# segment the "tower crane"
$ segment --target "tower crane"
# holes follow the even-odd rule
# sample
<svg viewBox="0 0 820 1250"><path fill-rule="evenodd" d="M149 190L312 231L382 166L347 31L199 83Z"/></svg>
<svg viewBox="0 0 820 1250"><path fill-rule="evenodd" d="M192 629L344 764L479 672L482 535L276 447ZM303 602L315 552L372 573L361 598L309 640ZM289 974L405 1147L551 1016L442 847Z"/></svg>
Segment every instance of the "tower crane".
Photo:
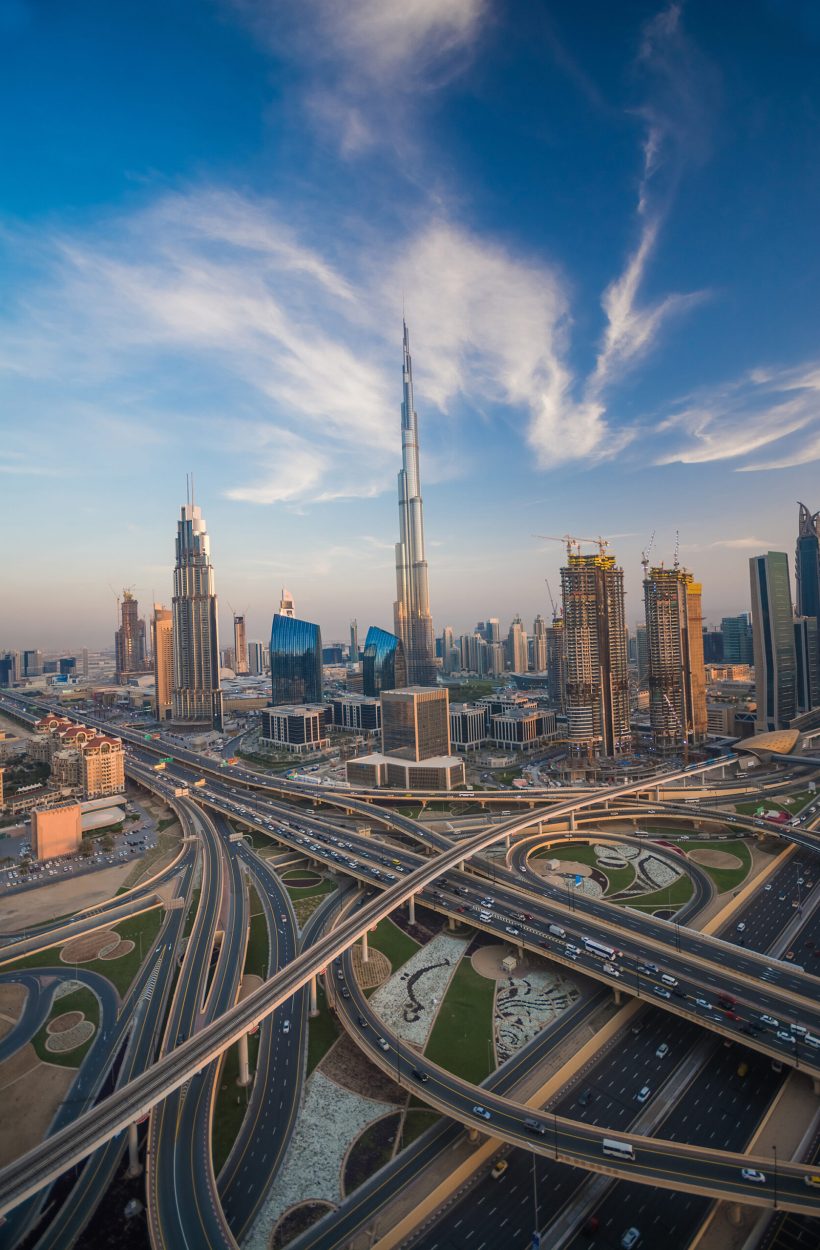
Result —
<svg viewBox="0 0 820 1250"><path fill-rule="evenodd" d="M644 578L647 579L650 565L650 556L654 543L656 530L653 530L647 547L642 553L641 563L644 571Z"/></svg>
<svg viewBox="0 0 820 1250"><path fill-rule="evenodd" d="M578 537L567 534L559 537L533 533L532 537L545 540L565 543L568 558L574 554L579 555L581 544L592 544L598 547L600 555L604 556L609 545L608 541L601 536L590 538Z"/></svg>
<svg viewBox="0 0 820 1250"><path fill-rule="evenodd" d="M545 577L544 579L552 609L553 617L553 622L559 619L561 615L553 596L548 578Z"/></svg>

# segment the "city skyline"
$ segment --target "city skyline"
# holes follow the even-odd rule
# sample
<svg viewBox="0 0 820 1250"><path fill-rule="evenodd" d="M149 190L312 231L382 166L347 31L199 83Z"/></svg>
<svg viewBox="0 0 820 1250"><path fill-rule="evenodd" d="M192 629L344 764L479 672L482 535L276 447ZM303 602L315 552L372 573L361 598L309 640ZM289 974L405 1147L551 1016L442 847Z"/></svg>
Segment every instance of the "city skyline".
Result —
<svg viewBox="0 0 820 1250"><path fill-rule="evenodd" d="M546 615L541 579L560 565L527 536L536 531L607 534L625 569L628 621L641 615L640 553L655 529L659 554L670 553L679 529L681 557L702 580L707 620L748 609L744 560L757 550L791 550L794 500L811 500L817 454L814 190L809 155L818 90L811 53L817 36L797 8L756 3L743 40L714 6L635 3L623 12L590 2L571 14L472 0L411 7L355 1L342 31L330 7L310 2L287 29L253 3L196 11L196 41L157 4L95 20L95 2L70 20L22 2L4 17L18 68L5 79L7 136L2 243L7 281L0 400L11 418L0 461L7 528L26 516L26 550L8 563L4 639L31 638L56 594L65 605L57 634L42 630L41 645L107 641L115 605L107 587L128 584L143 604L169 597L166 524L186 469L195 471L216 545L223 599L246 610L250 636L266 637L272 585L292 583L308 617L343 638L350 615L389 628L393 578L395 359L403 300L415 344L431 595L436 623L462 628L488 611ZM151 61L152 99L136 92L123 55Z"/></svg>

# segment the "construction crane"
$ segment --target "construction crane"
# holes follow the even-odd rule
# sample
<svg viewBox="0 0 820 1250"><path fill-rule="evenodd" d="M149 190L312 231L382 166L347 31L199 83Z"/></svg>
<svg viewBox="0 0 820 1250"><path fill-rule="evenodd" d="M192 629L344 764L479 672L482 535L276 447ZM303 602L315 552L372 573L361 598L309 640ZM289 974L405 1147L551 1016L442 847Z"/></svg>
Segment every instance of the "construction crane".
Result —
<svg viewBox="0 0 820 1250"><path fill-rule="evenodd" d="M573 554L580 555L580 548L582 544L592 544L597 546L601 557L605 555L609 544L607 540L600 536L593 538L578 537L567 534L560 537L540 534L532 534L533 538L564 543L567 551L567 557L570 558Z"/></svg>
<svg viewBox="0 0 820 1250"><path fill-rule="evenodd" d="M644 579L648 578L650 563L650 556L654 543L656 530L653 530L647 547L642 553L641 563L644 571Z"/></svg>
<svg viewBox="0 0 820 1250"><path fill-rule="evenodd" d="M553 617L553 622L561 618L561 612L557 606L553 596L548 578L545 577L544 579L552 609Z"/></svg>

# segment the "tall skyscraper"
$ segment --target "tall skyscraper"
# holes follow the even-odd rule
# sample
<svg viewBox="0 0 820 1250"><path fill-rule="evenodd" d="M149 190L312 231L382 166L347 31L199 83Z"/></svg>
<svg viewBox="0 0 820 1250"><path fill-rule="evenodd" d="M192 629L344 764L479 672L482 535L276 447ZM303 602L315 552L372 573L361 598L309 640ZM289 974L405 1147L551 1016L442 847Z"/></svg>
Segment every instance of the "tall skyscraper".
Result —
<svg viewBox="0 0 820 1250"><path fill-rule="evenodd" d="M799 503L799 525L795 559L796 593L796 612L798 616L812 617L816 619L820 617L820 530L818 526L819 512L811 514L804 504Z"/></svg>
<svg viewBox="0 0 820 1250"><path fill-rule="evenodd" d="M265 647L263 643L259 642L250 642L248 646L249 671L251 675L260 675L264 673L265 669Z"/></svg>
<svg viewBox="0 0 820 1250"><path fill-rule="evenodd" d="M363 694L374 699L385 691L407 686L407 667L404 645L399 637L372 625L367 633L363 655L362 672L363 681L362 686Z"/></svg>
<svg viewBox="0 0 820 1250"><path fill-rule="evenodd" d="M540 613L535 618L533 625L533 671L541 673L547 670L547 625Z"/></svg>
<svg viewBox="0 0 820 1250"><path fill-rule="evenodd" d="M515 673L525 673L528 668L527 636L520 617L517 613L509 628L507 643L507 659L511 671Z"/></svg>
<svg viewBox="0 0 820 1250"><path fill-rule="evenodd" d="M402 452L402 468L398 475L399 529L400 538L396 546L397 597L394 606L394 632L403 642L410 684L428 686L437 684L432 620L429 605L428 569L424 551L423 514L419 466L418 421L414 406L412 371L408 330L405 322L403 328L403 396L401 412Z"/></svg>
<svg viewBox="0 0 820 1250"><path fill-rule="evenodd" d="M569 552L567 566L561 569L566 665L566 707L571 745L576 753L613 755L629 748L631 742L629 716L629 696L624 613L623 571L603 547L597 555L582 555L577 550Z"/></svg>
<svg viewBox="0 0 820 1250"><path fill-rule="evenodd" d="M322 702L322 649L321 632L319 626L282 613L276 613L273 618L270 649L271 659L272 701L273 706L317 704Z"/></svg>
<svg viewBox="0 0 820 1250"><path fill-rule="evenodd" d="M442 666L443 673L450 673L454 671L458 664L458 660L455 651L455 641L453 628L450 626L445 626L442 632L440 643Z"/></svg>
<svg viewBox="0 0 820 1250"><path fill-rule="evenodd" d="M677 750L684 746L701 742L706 735L707 725L701 598L701 587L687 570L675 566L669 570L661 566L651 568L646 565L644 579L650 722L654 746L659 751Z"/></svg>
<svg viewBox="0 0 820 1250"><path fill-rule="evenodd" d="M649 668L647 634L645 623L639 623L636 627L635 643L637 672L639 686L645 687L648 677Z"/></svg>
<svg viewBox="0 0 820 1250"><path fill-rule="evenodd" d="M754 655L751 620L748 614L742 614L736 617L728 617L722 618L721 627L723 638L723 660L728 663L745 664L752 665L754 661Z"/></svg>
<svg viewBox="0 0 820 1250"><path fill-rule="evenodd" d="M557 710L563 712L566 706L566 655L564 621L560 615L554 615L551 624L547 630L547 688L552 705Z"/></svg>
<svg viewBox="0 0 820 1250"><path fill-rule="evenodd" d="M750 559L750 573L755 679L757 707L756 723L758 733L787 727L797 714L797 663L788 560L785 553L769 552Z"/></svg>
<svg viewBox="0 0 820 1250"><path fill-rule="evenodd" d="M798 713L804 713L820 706L820 673L818 669L818 625L816 617L796 616L794 622L797 675L796 673Z"/></svg>
<svg viewBox="0 0 820 1250"><path fill-rule="evenodd" d="M41 649L23 651L23 669L25 677L30 677L42 675L43 671L43 655Z"/></svg>
<svg viewBox="0 0 820 1250"><path fill-rule="evenodd" d="M217 603L207 530L201 510L192 500L182 507L177 529L172 608L173 672L172 717L182 727L222 727L223 701L220 687Z"/></svg>
<svg viewBox="0 0 820 1250"><path fill-rule="evenodd" d="M294 600L289 590L282 588L279 610L279 615L286 617L295 618L295 607Z"/></svg>
<svg viewBox="0 0 820 1250"><path fill-rule="evenodd" d="M154 708L157 721L163 721L170 718L172 712L173 694L173 636L172 611L159 604L154 604L152 624L153 659L155 682Z"/></svg>
<svg viewBox="0 0 820 1250"><path fill-rule="evenodd" d="M138 603L130 590L125 588L121 604L121 624L115 635L115 673L117 682L122 684L129 675L145 671L145 622L139 618Z"/></svg>
<svg viewBox="0 0 820 1250"><path fill-rule="evenodd" d="M239 675L247 675L249 671L248 653L246 637L245 616L234 614L233 619L234 643L234 672Z"/></svg>
<svg viewBox="0 0 820 1250"><path fill-rule="evenodd" d="M359 657L358 623L355 617L350 623L350 640L349 663L359 663Z"/></svg>

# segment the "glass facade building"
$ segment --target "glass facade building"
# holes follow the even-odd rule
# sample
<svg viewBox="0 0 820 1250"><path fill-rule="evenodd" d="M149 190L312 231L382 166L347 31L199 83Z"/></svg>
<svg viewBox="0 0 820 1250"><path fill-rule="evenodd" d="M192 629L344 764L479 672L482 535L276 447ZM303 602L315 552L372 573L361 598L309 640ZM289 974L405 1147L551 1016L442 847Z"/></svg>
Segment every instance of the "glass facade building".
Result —
<svg viewBox="0 0 820 1250"><path fill-rule="evenodd" d="M378 627L370 627L366 636L362 668L364 695L375 698L383 692L407 686L408 677L404 646L400 638Z"/></svg>
<svg viewBox="0 0 820 1250"><path fill-rule="evenodd" d="M418 762L429 758L450 756L449 696L446 689L412 687L385 692L382 698L382 737L384 754Z"/></svg>
<svg viewBox="0 0 820 1250"><path fill-rule="evenodd" d="M319 626L278 612L273 618L270 649L273 705L299 705L322 703L322 644Z"/></svg>
<svg viewBox="0 0 820 1250"><path fill-rule="evenodd" d="M795 563L797 600L796 609L798 616L820 618L820 536L818 532L818 520L820 513L811 514L804 504L799 503L799 529L796 547Z"/></svg>
<svg viewBox="0 0 820 1250"><path fill-rule="evenodd" d="M794 626L789 579L789 562L785 553L770 552L750 560L750 570L754 655L758 732L765 732L788 727L797 714L797 663Z"/></svg>

